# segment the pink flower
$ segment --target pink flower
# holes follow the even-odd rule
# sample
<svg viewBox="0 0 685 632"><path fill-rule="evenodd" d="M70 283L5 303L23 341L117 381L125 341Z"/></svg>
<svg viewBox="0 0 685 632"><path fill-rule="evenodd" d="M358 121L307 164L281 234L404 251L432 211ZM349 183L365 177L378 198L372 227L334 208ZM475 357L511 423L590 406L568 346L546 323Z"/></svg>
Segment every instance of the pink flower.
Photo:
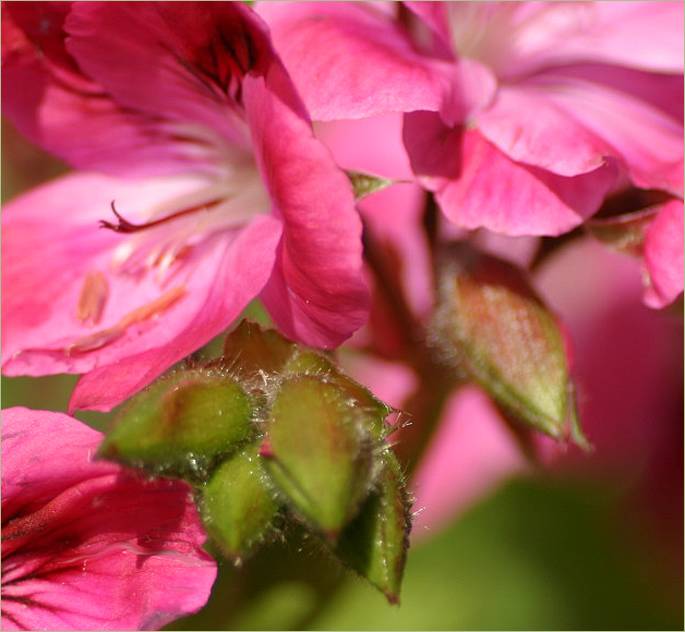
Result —
<svg viewBox="0 0 685 632"><path fill-rule="evenodd" d="M3 371L7 374L85 373L72 396L71 407L107 410L152 381L159 374L224 330L253 298L260 297L284 334L318 347L336 346L364 322L368 295L361 274L361 227L349 182L312 132L309 119L258 17L241 3L90 3L33 3L4 5L3 59L4 111L29 138L81 169L94 169L102 173L79 172L49 183L7 204L3 214L4 350Z"/></svg>
<svg viewBox="0 0 685 632"><path fill-rule="evenodd" d="M556 235L574 228L598 209L606 193L627 180L642 188L655 188L682 194L683 134L683 16L680 3L408 2L400 21L376 3L260 3L258 9L270 25L275 42L315 120L329 120L365 117L389 111L405 111L404 139L415 173L425 187L435 192L444 213L462 228L484 227L511 235Z"/></svg>
<svg viewBox="0 0 685 632"><path fill-rule="evenodd" d="M115 465L90 461L102 436L76 420L60 413L13 408L2 412L2 629L158 629L173 619L200 609L205 603L216 575L216 563L201 549L205 537L185 483L174 481L145 481Z"/></svg>

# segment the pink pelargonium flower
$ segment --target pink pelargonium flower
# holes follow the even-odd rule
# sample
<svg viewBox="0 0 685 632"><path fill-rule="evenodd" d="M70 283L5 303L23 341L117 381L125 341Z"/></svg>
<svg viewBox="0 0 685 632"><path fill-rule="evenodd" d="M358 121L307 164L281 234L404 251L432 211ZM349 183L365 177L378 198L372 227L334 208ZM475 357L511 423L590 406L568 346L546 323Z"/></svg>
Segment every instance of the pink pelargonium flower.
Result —
<svg viewBox="0 0 685 632"><path fill-rule="evenodd" d="M49 183L5 205L3 220L3 341L5 374L85 373L72 396L71 408L109 409L153 380L156 376L224 330L253 298L259 296L284 334L318 347L335 347L363 323L367 312L367 291L361 275L361 226L349 181L311 131L309 118L270 42L266 26L244 3L86 3L12 3L3 6L3 110L29 138L81 169L94 169L101 173L79 172Z"/></svg>
<svg viewBox="0 0 685 632"><path fill-rule="evenodd" d="M398 19L376 3L265 3L257 8L269 24L277 47L315 121L359 118L390 111L405 111L404 139L415 173L424 186L434 191L445 215L463 228L485 227L509 235L556 235L574 228L598 209L606 193L626 180L641 188L655 188L681 195L683 184L683 7L677 2L546 3L542 2L406 2Z"/></svg>
<svg viewBox="0 0 685 632"><path fill-rule="evenodd" d="M65 414L12 407L2 412L2 629L44 630L82 629L87 630L157 629L176 618L200 609L208 598L216 573L216 563L201 549L205 537L186 484L179 481L146 481L114 464L91 461L102 435Z"/></svg>

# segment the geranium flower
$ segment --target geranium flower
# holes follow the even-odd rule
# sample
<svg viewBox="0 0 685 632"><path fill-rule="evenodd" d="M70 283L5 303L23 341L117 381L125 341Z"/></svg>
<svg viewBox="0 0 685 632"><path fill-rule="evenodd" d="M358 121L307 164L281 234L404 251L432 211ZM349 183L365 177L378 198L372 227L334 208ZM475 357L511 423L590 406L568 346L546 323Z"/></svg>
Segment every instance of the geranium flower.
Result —
<svg viewBox="0 0 685 632"><path fill-rule="evenodd" d="M253 298L259 296L284 334L321 348L338 345L366 319L367 293L361 274L361 229L349 181L312 133L309 118L272 46L262 20L241 3L12 3L4 6L3 59L4 111L29 138L85 172L68 175L7 203L3 215L4 349L3 371L7 374L85 373L72 396L71 408L109 409L152 381L159 374L224 330Z"/></svg>
<svg viewBox="0 0 685 632"><path fill-rule="evenodd" d="M446 216L463 228L485 227L509 235L556 235L572 229L598 209L606 193L627 180L642 188L656 188L682 195L683 166L683 16L681 3L407 2L400 21L377 3L259 3L258 10L270 24L274 41L315 120L360 118L389 111L406 111L404 137L415 174L435 195Z"/></svg>
<svg viewBox="0 0 685 632"><path fill-rule="evenodd" d="M186 483L166 480L146 481L114 464L91 461L102 435L64 414L13 407L2 412L2 629L53 629L157 629L176 618L200 609L208 598L216 573L216 563L201 548L205 538Z"/></svg>

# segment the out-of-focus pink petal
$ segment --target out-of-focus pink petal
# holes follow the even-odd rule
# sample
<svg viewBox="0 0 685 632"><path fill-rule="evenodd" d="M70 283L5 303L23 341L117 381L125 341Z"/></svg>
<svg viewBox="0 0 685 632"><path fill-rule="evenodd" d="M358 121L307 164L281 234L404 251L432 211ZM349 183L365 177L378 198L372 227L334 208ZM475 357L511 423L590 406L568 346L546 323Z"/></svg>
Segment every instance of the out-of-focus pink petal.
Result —
<svg viewBox="0 0 685 632"><path fill-rule="evenodd" d="M662 2L655 4L651 2L593 2L589 3L527 3L519 7L520 21L514 37L517 51L518 73L552 65L562 66L571 63L586 61L598 61L659 72L683 72L683 5L678 2Z"/></svg>
<svg viewBox="0 0 685 632"><path fill-rule="evenodd" d="M181 128L175 129L167 126L157 116L145 116L131 109L123 109L94 81L82 73L64 47L64 19L67 13L67 2L3 5L3 111L25 135L35 143L80 168L97 168L112 173L132 173L136 175L151 175L192 169L197 170L210 168L211 152L204 152L196 144L184 139Z"/></svg>
<svg viewBox="0 0 685 632"><path fill-rule="evenodd" d="M314 120L329 120L359 118L387 112L401 112L417 110L439 110L443 92L447 83L446 72L439 62L426 59L415 51L408 36L387 12L378 10L372 3L284 3L260 2L256 8L269 25L276 47L306 104Z"/></svg>
<svg viewBox="0 0 685 632"><path fill-rule="evenodd" d="M660 308L671 303L683 292L685 264L683 250L683 234L684 230L683 211L683 203L679 200L673 200L663 206L647 231L644 248L644 255L645 265L650 277L650 282L645 297L646 302L650 307Z"/></svg>
<svg viewBox="0 0 685 632"><path fill-rule="evenodd" d="M433 298L428 248L421 224L425 196L420 188L411 182L413 176L402 140L402 114L388 114L363 119L315 124L317 134L330 149L337 163L344 168L404 181L377 192L358 202L358 206L376 240L393 248L400 257L398 261L408 300L417 314L426 314L432 304Z"/></svg>
<svg viewBox="0 0 685 632"><path fill-rule="evenodd" d="M361 221L354 207L354 197L349 180L335 164L326 147L315 137L289 79L280 65L274 64L264 77L246 76L243 86L247 117L254 141L257 161L274 204L274 213L283 220L283 237L278 250L276 267L262 295L271 316L286 335L317 347L336 347L362 325L368 315L368 292L362 277Z"/></svg>
<svg viewBox="0 0 685 632"><path fill-rule="evenodd" d="M598 209L604 196L614 184L616 177L615 165L611 162L587 174L568 178L534 167L512 161L474 130L462 131L441 127L437 116L427 113L405 114L404 138L415 171L425 185L435 191L440 205L447 217L461 227L470 229L482 227L509 235L558 235L575 227Z"/></svg>
<svg viewBox="0 0 685 632"><path fill-rule="evenodd" d="M682 348L682 321L649 309L639 301L642 291L638 260L612 252L589 238L561 250L544 265L536 276L536 284L546 300L563 319L574 341L574 371L582 423L595 450L590 457L573 451L569 454L579 467L587 468L589 464L604 470L620 467L621 483L637 480L646 461L659 446L661 439L675 429L682 433L682 358L678 350Z"/></svg>
<svg viewBox="0 0 685 632"><path fill-rule="evenodd" d="M682 195L683 183L682 163L683 157L683 130L682 115L678 116L683 100L683 78L664 77L659 79L646 74L622 71L615 72L610 68L594 66L581 66L554 70L541 74L525 83L531 96L546 97L610 145L626 165L633 183L642 188L661 188Z"/></svg>
<svg viewBox="0 0 685 632"><path fill-rule="evenodd" d="M2 611L3 629L155 629L184 614L194 612L205 604L217 572L215 563L201 548L205 538L186 483L173 481L145 481L110 464L90 462L101 436L74 419L58 413L15 408L3 411L3 546Z"/></svg>
<svg viewBox="0 0 685 632"><path fill-rule="evenodd" d="M602 200L615 181L615 169L613 164L608 164L590 173L568 178L537 168L513 162L475 132L465 132L462 148L463 167L458 179L449 183L436 195L440 206L450 219L464 228L484 228L510 235L558 235L576 227L599 208Z"/></svg>
<svg viewBox="0 0 685 632"><path fill-rule="evenodd" d="M281 223L273 217L258 217L238 233L232 242L221 235L205 244L206 250L202 264L198 269L198 282L188 299L193 307L173 319L170 312L164 319L165 334L157 343L153 338L147 348L140 347L140 352L134 347L126 354L92 370L81 378L75 388L69 404L70 410L80 409L109 410L147 385L168 368L202 346L225 329L258 293L267 281L274 265L274 258L281 233Z"/></svg>
<svg viewBox="0 0 685 632"><path fill-rule="evenodd" d="M434 34L438 36L444 50L449 50L454 54L451 38L450 29L447 12L447 3L443 2L419 1L408 1L403 3L406 6L415 14L431 29Z"/></svg>
<svg viewBox="0 0 685 632"><path fill-rule="evenodd" d="M471 56L488 64L496 70L499 77L508 81L513 81L550 67L590 61L601 62L659 72L680 72L683 64L683 43L682 38L683 8L678 2L663 2L656 5L649 2L616 2L560 3L528 2L506 3L484 2L452 2L439 9L419 6L427 3L411 3L411 8L439 33L447 35L456 55Z"/></svg>
<svg viewBox="0 0 685 632"><path fill-rule="evenodd" d="M314 122L314 128L317 136L330 150L336 162L341 168L373 174L392 179L407 180L413 179L412 169L402 139L402 115L398 113L390 113L361 119L326 122Z"/></svg>
<svg viewBox="0 0 685 632"><path fill-rule="evenodd" d="M477 116L477 128L481 134L514 161L542 168L562 176L574 176L593 171L604 164L605 158L612 150L594 134L586 129L572 116L538 95L530 94L520 87L500 87L493 104Z"/></svg>
<svg viewBox="0 0 685 632"><path fill-rule="evenodd" d="M481 390L473 386L463 387L451 397L444 411L440 425L413 479L412 488L415 495L414 510L419 512L414 519L413 538L423 538L438 529L471 503L507 477L525 471L527 467L525 460L512 435L492 403Z"/></svg>
<svg viewBox="0 0 685 632"><path fill-rule="evenodd" d="M241 3L225 3L209 8L201 3L93 3L75 3L64 25L68 35L67 48L85 72L96 79L119 104L148 115L178 123L178 135L198 136L200 141L211 144L212 135L219 135L236 147L249 147L249 140L234 101L239 101L240 73L245 73L252 64L263 63L270 55L261 29L250 10Z"/></svg>

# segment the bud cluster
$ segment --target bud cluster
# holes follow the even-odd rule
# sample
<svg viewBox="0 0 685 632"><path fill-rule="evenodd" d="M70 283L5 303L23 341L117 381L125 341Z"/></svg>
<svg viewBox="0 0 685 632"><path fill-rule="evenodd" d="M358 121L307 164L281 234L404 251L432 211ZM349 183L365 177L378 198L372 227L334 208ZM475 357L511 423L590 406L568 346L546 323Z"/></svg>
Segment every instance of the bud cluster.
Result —
<svg viewBox="0 0 685 632"><path fill-rule="evenodd" d="M244 320L226 339L223 356L203 366L180 369L164 377L129 401L120 411L99 450L99 456L158 475L182 478L194 485L196 502L210 539L223 554L238 563L293 519L321 538L336 556L380 589L391 602L397 602L406 555L410 525L409 503L403 473L386 439L391 427L385 420L393 410L337 368L328 356L288 341L277 333Z"/></svg>

